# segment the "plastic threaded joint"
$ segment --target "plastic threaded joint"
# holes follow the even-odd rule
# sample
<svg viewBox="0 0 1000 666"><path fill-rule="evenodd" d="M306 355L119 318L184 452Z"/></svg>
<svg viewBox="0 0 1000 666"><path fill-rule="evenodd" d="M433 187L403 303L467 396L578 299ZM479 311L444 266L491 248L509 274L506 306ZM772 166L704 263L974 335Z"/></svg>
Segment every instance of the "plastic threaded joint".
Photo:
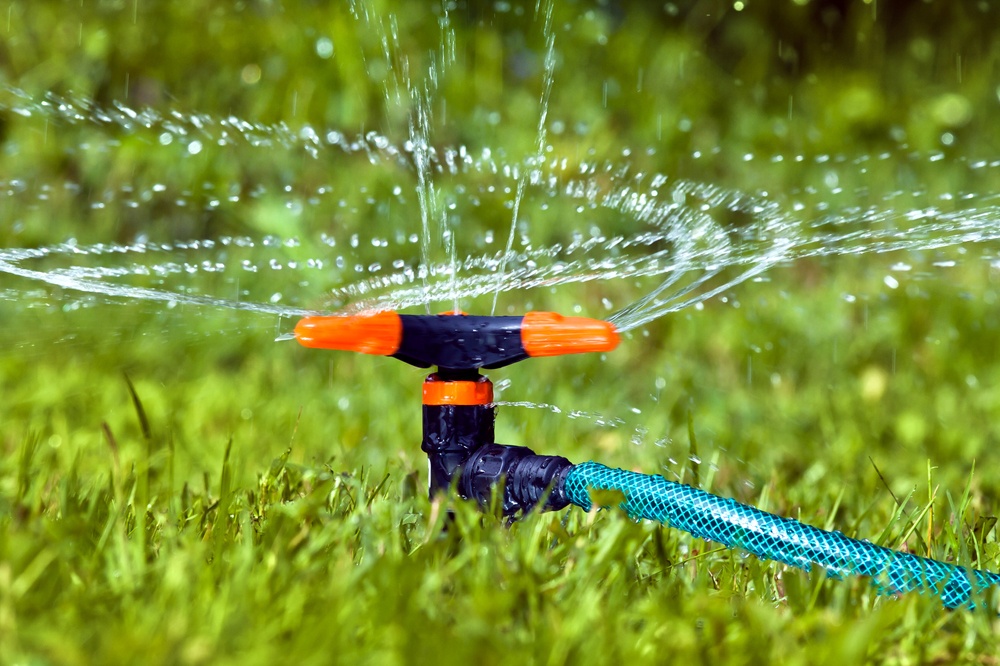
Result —
<svg viewBox="0 0 1000 666"><path fill-rule="evenodd" d="M559 510L569 505L569 501L564 491L564 478L572 467L570 461L560 456L538 455L527 447L488 444L475 451L461 467L458 490L462 497L477 500L483 507L490 504L494 487L503 483L503 515L508 516L529 512L545 499L543 510Z"/></svg>

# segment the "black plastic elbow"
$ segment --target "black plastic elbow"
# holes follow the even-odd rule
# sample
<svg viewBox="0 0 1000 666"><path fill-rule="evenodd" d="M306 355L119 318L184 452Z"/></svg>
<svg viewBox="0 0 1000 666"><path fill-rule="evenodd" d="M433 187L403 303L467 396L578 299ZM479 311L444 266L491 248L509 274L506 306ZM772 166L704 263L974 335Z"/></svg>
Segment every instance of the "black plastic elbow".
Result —
<svg viewBox="0 0 1000 666"><path fill-rule="evenodd" d="M567 459L557 456L542 456L525 447L494 444L494 426L496 411L490 381L474 372L441 371L428 377L424 384L423 437L421 447L429 457L429 491L431 496L447 491L454 483L461 498L475 500L486 508L490 505L495 488L502 488L503 515L508 516L529 512L544 501L543 510L559 510L569 505L564 489L564 479L572 465Z"/></svg>
<svg viewBox="0 0 1000 666"><path fill-rule="evenodd" d="M530 449L525 447L488 444L477 449L461 467L459 471L458 490L462 497L476 500L483 506L489 506L495 488L503 484L502 509L505 516L532 511L544 498L543 510L559 510L569 505L564 489L564 479L573 465L565 458L559 456L537 455Z"/></svg>

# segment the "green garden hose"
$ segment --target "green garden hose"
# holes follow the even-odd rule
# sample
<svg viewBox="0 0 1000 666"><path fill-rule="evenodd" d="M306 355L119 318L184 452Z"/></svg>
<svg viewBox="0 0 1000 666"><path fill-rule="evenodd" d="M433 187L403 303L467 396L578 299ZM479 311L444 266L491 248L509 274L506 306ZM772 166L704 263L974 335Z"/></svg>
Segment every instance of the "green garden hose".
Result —
<svg viewBox="0 0 1000 666"><path fill-rule="evenodd" d="M685 531L697 537L747 551L761 558L771 559L809 572L815 565L824 569L829 576L839 578L848 575L869 576L880 594L898 594L912 591L939 596L947 608L974 608L985 605L983 598L988 589L1000 585L1000 574L967 568L893 550L848 537L839 532L823 530L682 484L669 481L659 475L648 475L610 468L592 461L573 466L565 478L563 490L570 502L586 510L593 506L590 490L619 491L625 496L619 506L632 517L653 520Z"/></svg>

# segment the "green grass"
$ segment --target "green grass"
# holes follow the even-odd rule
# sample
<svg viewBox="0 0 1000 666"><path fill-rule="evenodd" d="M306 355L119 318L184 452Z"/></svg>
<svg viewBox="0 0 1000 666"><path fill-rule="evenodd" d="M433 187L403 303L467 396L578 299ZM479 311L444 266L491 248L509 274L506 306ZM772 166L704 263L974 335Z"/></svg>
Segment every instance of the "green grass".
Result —
<svg viewBox="0 0 1000 666"><path fill-rule="evenodd" d="M896 663L955 658L974 660L992 650L995 620L978 614L944 612L933 598L878 599L865 581L823 581L612 513L532 516L510 528L463 503L431 504L424 496L415 389L421 374L376 358L345 359L331 387L308 352L265 344L230 371L208 360L228 346L214 340L173 364L121 351L149 424L147 437L121 372L79 361L5 378L2 547L0 624L7 653L19 661L256 661L513 661L570 662L678 657L726 662L872 660ZM865 398L864 381L884 367L846 352L837 363L815 359L863 332L834 318L829 341L816 341L844 278L807 295L736 308L716 307L678 320L663 335L653 367L675 367L660 400L664 412L643 414L650 428L675 437L668 449L630 445L627 431L597 429L546 412L501 410L501 438L557 453L655 472L667 466L693 480L692 464L670 465L687 450L686 421L668 412L691 413L701 455L700 485L808 522L928 555L997 569L1000 556L992 531L976 532L980 519L995 512L997 489L989 448L996 429L980 427L997 408L988 352L980 351L979 389L948 368L930 372L900 361L877 405ZM544 396L556 404L622 412L623 369L649 353L634 339L603 363L568 358L533 362L562 377ZM720 353L720 345L740 349L749 318L768 339L812 340L775 365L785 376L815 374L794 387L724 379L744 363L745 352ZM510 393L533 395L528 374L518 374ZM871 456L903 505L899 510L867 457ZM806 309L797 325L775 321L794 307ZM748 295L783 287L783 272L773 282L747 288ZM902 306L880 312L890 322L906 321L907 308ZM977 346L963 335L951 348L952 355ZM572 380L585 377L596 385L579 395ZM445 534L441 522L449 508L457 519ZM336 402L346 395L353 407L342 413ZM886 345L904 343L883 333Z"/></svg>
<svg viewBox="0 0 1000 666"><path fill-rule="evenodd" d="M460 501L428 501L419 427L419 371L383 358L338 356L274 342L275 318L197 307L96 301L72 310L76 295L2 274L0 290L21 290L0 304L0 663L790 663L996 663L996 619L984 613L946 612L931 597L880 598L865 580L834 581L764 562L613 512L533 515L511 526ZM717 299L635 330L606 358L539 359L490 374L512 382L502 399L552 403L563 410L502 408L499 441L675 478L805 522L932 557L1000 571L995 519L1000 502L1000 389L995 244L980 247L799 261ZM634 167L776 196L825 181L829 165L743 163L742 154L894 153L888 163L839 171L846 194L829 196L834 209L877 202L880 192L924 186L915 207L943 192L992 193L989 173L970 172L959 159L997 157L996 44L978 13L928 3L899 18L894 3L862 4L820 31L816 3L751 3L704 25L680 2L678 12L556 3L558 57L550 118L586 132L549 133L555 156L620 159L623 146L634 147ZM337 6L258 2L218 10L201 3L103 5L83 10L52 2L13 2L0 20L0 77L33 93L74 91L99 101L354 131L372 129L405 139L405 110L382 105L378 37ZM328 182L353 205L372 193L386 202L399 181L412 193L416 177L406 170L284 150L218 149L186 157L149 147L146 136L88 124L51 126L3 111L0 132L0 170L34 182L82 182L83 195L53 193L43 206L14 197L0 199L0 242L7 247L129 239L142 232L159 241L243 234L303 235L303 246L273 251L284 259L318 255L317 232L384 234L417 229L412 205L344 215L333 201L288 216L279 189L287 183L300 193ZM523 16L451 11L460 55L442 86L435 145L492 146L517 157L533 151L541 75L535 56L544 42L530 2ZM269 195L214 214L82 205L104 188L191 188L194 209L203 183L266 184ZM602 316L604 296L620 306L652 284L623 281L528 293L535 306ZM276 291L306 306L348 278L331 271L303 286L291 271L246 276L243 285L259 301ZM377 2L384 16L394 10L415 72L439 39L435 13ZM538 244L558 243L574 202L527 197L523 210ZM510 214L501 197L485 197L480 209L463 214L460 240L472 253L483 229L505 230ZM625 420L618 429L566 417L571 408ZM593 214L607 234L626 230L631 222L600 209ZM882 280L897 260L914 265L892 290ZM323 61L314 49L321 34L333 39L335 56ZM948 94L961 95L972 115L955 119ZM107 152L79 148L110 136L122 144ZM910 150L946 152L942 162L906 158ZM209 293L230 293L203 273L194 280ZM241 78L251 62L263 72L255 85ZM715 146L722 154L699 162L690 153ZM638 425L647 430L639 447L630 443Z"/></svg>

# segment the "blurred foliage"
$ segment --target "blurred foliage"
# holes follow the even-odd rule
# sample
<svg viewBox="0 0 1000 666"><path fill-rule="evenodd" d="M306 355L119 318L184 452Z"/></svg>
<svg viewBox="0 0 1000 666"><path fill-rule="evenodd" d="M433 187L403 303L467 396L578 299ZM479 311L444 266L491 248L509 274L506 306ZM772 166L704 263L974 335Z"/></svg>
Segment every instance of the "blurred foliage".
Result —
<svg viewBox="0 0 1000 666"><path fill-rule="evenodd" d="M994 71L1000 52L994 28L1000 8L990 2L872 2L783 0L778 2L694 0L687 2L555 2L552 19L558 63L550 116L565 125L569 141L579 125L598 138L644 143L665 140L676 149L740 144L740 149L835 150L845 145L870 147L905 142L917 148L937 147L943 130L996 141L991 111L998 104ZM82 13L59 2L9 3L0 61L6 78L31 91L76 92L98 102L236 113L252 121L300 123L398 131L401 111L385 107L383 83L394 75L383 58L379 31L353 15L368 11L388 30L388 15L413 75L440 59L442 23L456 33L455 57L438 100L458 122L444 124L441 142L494 145L501 120L505 149L514 150L533 137L533 124L508 121L534 115L544 58L544 37L533 3L447 3L447 13L436 3L316 3L308 2L166 3L127 1L94 3Z"/></svg>

